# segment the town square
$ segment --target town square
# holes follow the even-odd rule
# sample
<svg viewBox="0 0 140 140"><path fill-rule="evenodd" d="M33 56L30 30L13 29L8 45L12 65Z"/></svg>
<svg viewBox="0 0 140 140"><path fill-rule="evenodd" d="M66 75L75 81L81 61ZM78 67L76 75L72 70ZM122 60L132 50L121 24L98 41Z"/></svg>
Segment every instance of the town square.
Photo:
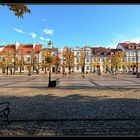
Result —
<svg viewBox="0 0 140 140"><path fill-rule="evenodd" d="M139 24L131 26L129 19L124 19L130 24L120 24L119 21L127 15L124 10L121 16L113 8L122 9L121 4L113 7L106 5L83 5L79 6L69 5L37 5L15 4L3 4L0 8L5 15L4 21L0 23L2 27L8 27L1 29L3 36L0 37L0 122L0 136L72 136L140 136L140 51ZM140 18L134 14L139 6L132 5L124 6L123 7L127 11L134 10L130 18ZM93 14L93 18L89 23L88 16ZM49 13L44 13L46 9L52 11ZM106 26L101 25L103 19ZM39 8L40 14L36 13ZM57 16L61 14L60 19ZM73 17L78 18L75 21ZM95 19L98 19L96 24ZM131 33L127 31L130 29ZM97 17L102 16L102 18Z"/></svg>

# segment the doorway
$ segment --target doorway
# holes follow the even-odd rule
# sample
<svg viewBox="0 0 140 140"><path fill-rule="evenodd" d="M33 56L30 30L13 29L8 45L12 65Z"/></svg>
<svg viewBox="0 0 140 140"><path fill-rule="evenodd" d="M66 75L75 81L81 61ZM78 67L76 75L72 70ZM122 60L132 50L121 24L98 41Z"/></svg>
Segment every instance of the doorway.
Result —
<svg viewBox="0 0 140 140"><path fill-rule="evenodd" d="M52 72L55 72L55 67L52 67Z"/></svg>

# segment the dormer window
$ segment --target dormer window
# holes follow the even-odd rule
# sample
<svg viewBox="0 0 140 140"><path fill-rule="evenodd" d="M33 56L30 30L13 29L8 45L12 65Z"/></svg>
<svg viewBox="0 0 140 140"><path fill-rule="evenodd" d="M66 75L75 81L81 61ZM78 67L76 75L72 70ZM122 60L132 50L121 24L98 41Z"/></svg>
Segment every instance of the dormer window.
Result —
<svg viewBox="0 0 140 140"><path fill-rule="evenodd" d="M128 48L130 49L134 49L134 46L133 45L129 45Z"/></svg>

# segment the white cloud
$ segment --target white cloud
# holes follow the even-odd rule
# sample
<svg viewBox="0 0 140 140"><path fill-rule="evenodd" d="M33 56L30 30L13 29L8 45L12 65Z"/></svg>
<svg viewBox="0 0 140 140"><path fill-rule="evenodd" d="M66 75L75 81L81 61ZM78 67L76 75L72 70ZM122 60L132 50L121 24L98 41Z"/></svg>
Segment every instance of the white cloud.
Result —
<svg viewBox="0 0 140 140"><path fill-rule="evenodd" d="M38 36L34 33L32 32L30 33L29 33L32 37L34 39Z"/></svg>
<svg viewBox="0 0 140 140"><path fill-rule="evenodd" d="M39 37L40 40L44 41L45 40L44 37Z"/></svg>
<svg viewBox="0 0 140 140"><path fill-rule="evenodd" d="M47 20L44 18L41 19L42 23L43 22Z"/></svg>
<svg viewBox="0 0 140 140"><path fill-rule="evenodd" d="M45 39L45 38L41 36L38 38L42 41L46 41L47 42L51 40L48 38Z"/></svg>
<svg viewBox="0 0 140 140"><path fill-rule="evenodd" d="M14 28L14 29L16 32L24 34L26 32L24 32L20 29Z"/></svg>
<svg viewBox="0 0 140 140"><path fill-rule="evenodd" d="M53 36L54 34L54 30L53 29L49 29L45 28L43 31L45 34Z"/></svg>

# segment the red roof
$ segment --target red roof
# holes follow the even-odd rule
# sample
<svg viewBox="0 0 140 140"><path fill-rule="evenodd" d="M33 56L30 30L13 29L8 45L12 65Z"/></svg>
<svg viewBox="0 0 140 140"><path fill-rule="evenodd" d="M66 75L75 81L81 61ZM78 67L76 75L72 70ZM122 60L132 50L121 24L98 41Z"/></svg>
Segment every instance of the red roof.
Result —
<svg viewBox="0 0 140 140"><path fill-rule="evenodd" d="M119 51L123 51L120 49L111 49L111 52L115 52L114 53Z"/></svg>
<svg viewBox="0 0 140 140"><path fill-rule="evenodd" d="M18 50L22 50L23 54L27 54L31 52L33 48L33 45L31 44L25 44L27 45L23 44L20 44Z"/></svg>
<svg viewBox="0 0 140 140"><path fill-rule="evenodd" d="M94 47L96 48L92 48L94 56L95 55L108 55L110 53L110 49L109 48L101 47Z"/></svg>
<svg viewBox="0 0 140 140"><path fill-rule="evenodd" d="M35 45L34 51L37 53L39 53L41 50L43 46L41 45Z"/></svg>
<svg viewBox="0 0 140 140"><path fill-rule="evenodd" d="M1 54L5 55L3 54L5 54L7 50L10 50L11 54L14 54L15 51L15 49L17 53L22 51L24 53L22 54L27 54L32 52L33 48L33 44L20 44L19 47L18 46L16 50L15 48L15 44L13 44L5 46L1 52L0 53ZM40 45L36 44L34 48L34 52L37 53L39 53L42 48L42 45Z"/></svg>
<svg viewBox="0 0 140 140"><path fill-rule="evenodd" d="M126 49L131 50L135 50L137 45L137 43L131 42L123 42L125 43L121 43L117 44L120 45Z"/></svg>
<svg viewBox="0 0 140 140"><path fill-rule="evenodd" d="M13 44L9 45L8 43L7 47L6 45L1 52L2 55L3 53L3 55L8 51L12 54L10 55L14 55L15 47L15 45Z"/></svg>

